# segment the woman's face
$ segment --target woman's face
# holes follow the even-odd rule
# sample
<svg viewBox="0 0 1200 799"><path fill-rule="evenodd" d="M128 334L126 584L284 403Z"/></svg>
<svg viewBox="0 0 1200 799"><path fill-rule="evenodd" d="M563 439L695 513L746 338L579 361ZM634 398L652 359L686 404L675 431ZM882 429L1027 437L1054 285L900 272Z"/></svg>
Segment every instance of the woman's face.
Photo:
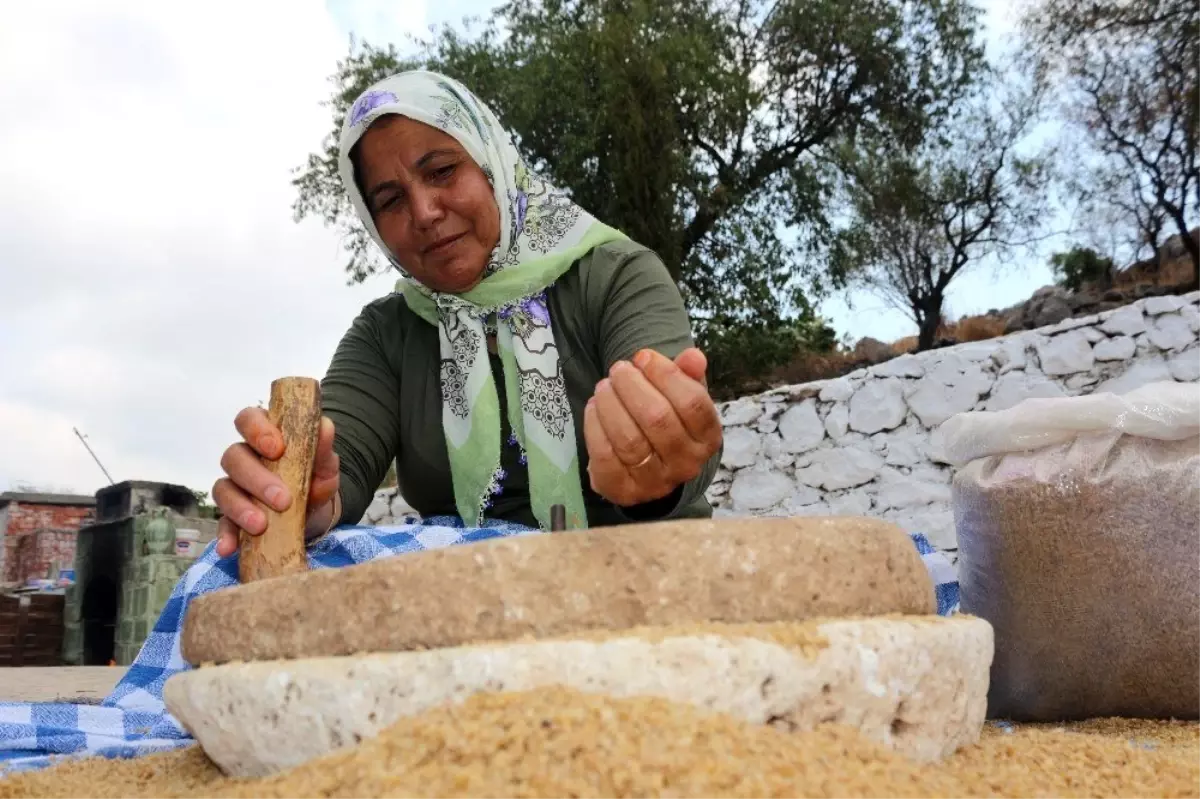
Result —
<svg viewBox="0 0 1200 799"><path fill-rule="evenodd" d="M403 116L389 115L379 118L358 141L357 165L359 185L381 239L410 276L434 292L463 293L479 283L500 234L500 217L491 186L482 170L457 140L437 129Z"/></svg>

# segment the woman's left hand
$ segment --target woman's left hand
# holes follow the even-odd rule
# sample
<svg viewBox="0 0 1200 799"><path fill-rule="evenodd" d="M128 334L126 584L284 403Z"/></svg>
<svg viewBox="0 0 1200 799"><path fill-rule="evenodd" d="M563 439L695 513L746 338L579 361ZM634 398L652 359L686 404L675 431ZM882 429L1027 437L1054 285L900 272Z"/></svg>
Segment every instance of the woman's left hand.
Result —
<svg viewBox="0 0 1200 799"><path fill-rule="evenodd" d="M584 432L589 458L588 470L593 491L619 506L629 507L666 497L679 486L696 477L722 443L720 417L703 381L707 365L705 356L695 347L681 353L674 361L655 351L645 349L634 356L632 364L621 360L611 367L608 378L600 381L585 410Z"/></svg>

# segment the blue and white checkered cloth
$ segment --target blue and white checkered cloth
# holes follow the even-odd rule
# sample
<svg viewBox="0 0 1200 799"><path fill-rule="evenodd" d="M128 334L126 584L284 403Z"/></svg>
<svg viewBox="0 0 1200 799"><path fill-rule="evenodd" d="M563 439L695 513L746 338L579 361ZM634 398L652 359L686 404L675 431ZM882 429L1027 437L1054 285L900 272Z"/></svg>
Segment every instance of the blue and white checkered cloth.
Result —
<svg viewBox="0 0 1200 799"><path fill-rule="evenodd" d="M237 555L218 559L212 542L180 579L154 627L123 678L99 706L44 702L26 703L0 703L0 774L42 768L65 756L130 757L192 745L193 740L175 718L167 712L161 692L168 677L192 667L181 656L181 631L189 603L197 596L237 584ZM308 549L309 568L336 568L400 554L511 535L541 534L536 530L504 522L491 522L484 528L466 528L458 517L437 517L386 527L345 526L336 529ZM945 616L957 611L957 582L951 562L918 534L911 535L937 586L938 612Z"/></svg>

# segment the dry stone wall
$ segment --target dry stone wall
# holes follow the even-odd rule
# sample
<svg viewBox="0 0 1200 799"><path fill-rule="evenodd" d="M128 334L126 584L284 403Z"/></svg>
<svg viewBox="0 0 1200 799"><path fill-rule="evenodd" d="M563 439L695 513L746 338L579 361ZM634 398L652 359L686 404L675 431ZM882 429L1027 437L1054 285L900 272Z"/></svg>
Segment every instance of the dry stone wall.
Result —
<svg viewBox="0 0 1200 799"><path fill-rule="evenodd" d="M950 502L951 471L936 448L931 433L954 414L974 410L1003 410L1031 397L1073 396L1098 391L1123 392L1147 383L1168 380L1191 382L1200 380L1200 294L1154 297L1095 316L1069 320L1055 326L913 355L906 355L837 379L782 388L731 402L720 407L726 435L722 466L709 493L719 515L796 515L861 514L896 522L908 532L924 532L937 547L956 548Z"/></svg>
<svg viewBox="0 0 1200 799"><path fill-rule="evenodd" d="M847 514L882 517L912 532L922 532L941 549L956 549L950 502L951 471L932 441L932 432L952 415L973 410L1002 410L1031 397L1073 396L1102 390L1121 393L1145 384L1165 380L1200 381L1200 291L1184 296L1152 297L1115 310L1001 338L900 357L837 379L785 387L720 405L725 438L721 467L708 494L718 516ZM392 489L379 491L362 524L400 523L412 509Z"/></svg>

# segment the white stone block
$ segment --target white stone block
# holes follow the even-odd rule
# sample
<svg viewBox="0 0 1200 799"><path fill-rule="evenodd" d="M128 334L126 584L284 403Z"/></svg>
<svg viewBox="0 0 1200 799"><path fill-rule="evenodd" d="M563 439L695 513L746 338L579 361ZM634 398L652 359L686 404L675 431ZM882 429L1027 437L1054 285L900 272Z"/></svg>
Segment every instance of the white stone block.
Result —
<svg viewBox="0 0 1200 799"><path fill-rule="evenodd" d="M881 378L887 377L908 378L920 378L926 373L920 358L910 353L906 353L876 366L872 367L869 371L870 376Z"/></svg>
<svg viewBox="0 0 1200 799"><path fill-rule="evenodd" d="M844 402L850 399L854 391L854 387L850 380L843 378L839 378L834 380L829 381L822 389L819 396L820 400L826 402Z"/></svg>
<svg viewBox="0 0 1200 799"><path fill-rule="evenodd" d="M975 405L983 391L971 385L950 386L940 385L928 377L920 381L919 387L907 399L908 406L926 428L936 428L952 416L971 410Z"/></svg>
<svg viewBox="0 0 1200 799"><path fill-rule="evenodd" d="M1028 360L1026 352L1029 342L1028 335L1016 334L1002 339L999 349L994 350L992 357L993 361L1001 368L1001 373L1025 368Z"/></svg>
<svg viewBox="0 0 1200 799"><path fill-rule="evenodd" d="M884 465L883 459L871 452L855 448L820 450L814 453L808 466L797 470L796 479L803 484L831 491L852 488L869 482L875 478Z"/></svg>
<svg viewBox="0 0 1200 799"><path fill-rule="evenodd" d="M721 420L723 425L727 427L750 424L756 421L763 410L757 402L747 399L739 399L728 404L721 410Z"/></svg>
<svg viewBox="0 0 1200 799"><path fill-rule="evenodd" d="M950 487L942 482L927 482L909 475L892 475L881 481L875 495L875 505L877 510L910 508L939 503L946 504L950 502Z"/></svg>
<svg viewBox="0 0 1200 799"><path fill-rule="evenodd" d="M904 401L904 385L897 377L866 381L849 401L849 425L851 429L867 434L871 434L884 430L896 428L902 424L907 414L907 408Z"/></svg>
<svg viewBox="0 0 1200 799"><path fill-rule="evenodd" d="M921 462L925 459L923 452L924 446L918 439L910 437L894 438L888 442L885 461L888 466L911 466Z"/></svg>
<svg viewBox="0 0 1200 799"><path fill-rule="evenodd" d="M1194 382L1200 379L1200 349L1193 348L1184 352L1176 354L1169 359L1168 364L1169 371L1174 379L1181 382Z"/></svg>
<svg viewBox="0 0 1200 799"><path fill-rule="evenodd" d="M1079 392L1088 387L1093 386L1101 381L1100 375L1090 372L1072 375L1066 379L1065 384L1066 389L1071 392Z"/></svg>
<svg viewBox="0 0 1200 799"><path fill-rule="evenodd" d="M1180 310L1180 316L1186 320L1191 330L1194 332L1200 331L1200 310L1195 305L1189 304L1185 304Z"/></svg>
<svg viewBox="0 0 1200 799"><path fill-rule="evenodd" d="M1096 327L1087 327L1082 330L1082 333L1089 342L1093 344L1104 340L1108 337Z"/></svg>
<svg viewBox="0 0 1200 799"><path fill-rule="evenodd" d="M838 441L845 437L849 428L849 412L845 404L838 403L831 408L825 419L825 427L828 434L834 441Z"/></svg>
<svg viewBox="0 0 1200 799"><path fill-rule="evenodd" d="M724 431L724 445L721 460L721 465L731 469L748 467L754 465L762 450L762 438L758 433L744 427L734 427Z"/></svg>
<svg viewBox="0 0 1200 799"><path fill-rule="evenodd" d="M952 353L958 357L971 362L979 362L988 360L991 356L995 348L995 340L983 340L958 345L949 350Z"/></svg>
<svg viewBox="0 0 1200 799"><path fill-rule="evenodd" d="M1149 383L1173 380L1172 375L1165 359L1160 355L1155 354L1151 356L1131 362L1128 368L1122 373L1100 384L1094 389L1092 393L1101 393L1108 392L1120 395Z"/></svg>
<svg viewBox="0 0 1200 799"><path fill-rule="evenodd" d="M733 508L738 511L751 511L767 509L783 501L793 492L795 485L794 481L782 474L755 469L749 469L738 472L730 489L730 496L733 502Z"/></svg>
<svg viewBox="0 0 1200 799"><path fill-rule="evenodd" d="M829 506L823 502L819 502L814 504L787 508L786 515L791 516L803 516L822 517L832 515Z"/></svg>
<svg viewBox="0 0 1200 799"><path fill-rule="evenodd" d="M1111 335L1123 335L1130 336L1140 334L1146 330L1146 323L1141 309L1136 305L1129 305L1115 310L1099 324L1099 328L1104 332Z"/></svg>
<svg viewBox="0 0 1200 799"><path fill-rule="evenodd" d="M1122 361L1132 359L1136 351L1136 342L1131 336L1120 336L1113 338L1107 338L1093 346L1093 355L1096 361Z"/></svg>
<svg viewBox="0 0 1200 799"><path fill-rule="evenodd" d="M790 508L795 508L812 505L821 502L824 496L823 492L809 486L801 484L794 484L791 495L785 501L785 507Z"/></svg>
<svg viewBox="0 0 1200 799"><path fill-rule="evenodd" d="M776 432L779 426L778 420L774 418L768 417L765 414L759 418L757 425L757 429L759 433L767 434Z"/></svg>
<svg viewBox="0 0 1200 799"><path fill-rule="evenodd" d="M1146 299L1143 304L1143 309L1146 315L1153 316L1159 316L1177 311L1186 304L1181 298L1173 296L1163 296L1159 297L1151 297Z"/></svg>
<svg viewBox="0 0 1200 799"><path fill-rule="evenodd" d="M1196 343L1200 338L1191 328L1187 320L1178 314L1166 314L1156 318L1153 325L1147 330L1147 337L1152 345L1163 351L1181 351Z"/></svg>
<svg viewBox="0 0 1200 799"><path fill-rule="evenodd" d="M1042 372L1051 376L1062 376L1090 370L1094 363L1092 348L1086 337L1077 331L1073 331L1040 343L1037 348L1038 356Z"/></svg>
<svg viewBox="0 0 1200 799"><path fill-rule="evenodd" d="M780 436L777 432L770 434L764 435L762 439L762 459L769 461L775 459L784 454L783 444Z"/></svg>
<svg viewBox="0 0 1200 799"><path fill-rule="evenodd" d="M1029 398L1044 398L1063 397L1064 393L1058 384L1040 375L1031 375L1021 372L1012 372L1000 376L984 406L985 411L998 411L1010 408Z"/></svg>
<svg viewBox="0 0 1200 799"><path fill-rule="evenodd" d="M872 504L870 496L865 489L859 489L837 496L827 497L826 503L832 515L847 516L865 516L871 514Z"/></svg>
<svg viewBox="0 0 1200 799"><path fill-rule="evenodd" d="M817 446L825 436L825 427L816 410L816 402L810 399L791 407L784 413L779 422L779 433L782 438L784 451L794 453L806 452Z"/></svg>

